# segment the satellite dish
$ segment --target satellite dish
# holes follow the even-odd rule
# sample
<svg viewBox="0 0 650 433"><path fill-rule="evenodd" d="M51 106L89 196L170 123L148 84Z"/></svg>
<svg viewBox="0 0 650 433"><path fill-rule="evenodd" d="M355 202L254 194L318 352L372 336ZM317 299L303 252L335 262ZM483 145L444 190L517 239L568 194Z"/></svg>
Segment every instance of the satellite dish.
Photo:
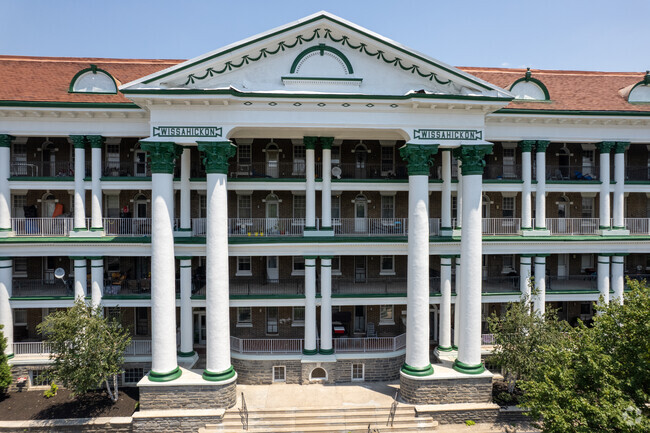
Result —
<svg viewBox="0 0 650 433"><path fill-rule="evenodd" d="M64 269L59 267L54 272L54 276L58 279L62 279L64 278L66 273Z"/></svg>
<svg viewBox="0 0 650 433"><path fill-rule="evenodd" d="M336 177L338 179L340 179L342 172L341 168L337 166L336 166L331 169L331 171L332 175Z"/></svg>

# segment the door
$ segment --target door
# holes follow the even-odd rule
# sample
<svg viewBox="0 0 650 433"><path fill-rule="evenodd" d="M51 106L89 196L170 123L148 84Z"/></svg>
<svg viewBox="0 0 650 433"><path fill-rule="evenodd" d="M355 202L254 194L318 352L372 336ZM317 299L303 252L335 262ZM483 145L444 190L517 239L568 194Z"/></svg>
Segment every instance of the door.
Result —
<svg viewBox="0 0 650 433"><path fill-rule="evenodd" d="M278 197L271 193L266 199L266 222L265 233L271 234L278 233L279 203Z"/></svg>
<svg viewBox="0 0 650 433"><path fill-rule="evenodd" d="M54 284L55 280L54 273L56 266L55 262L55 258L51 256L43 257L43 276L45 284Z"/></svg>
<svg viewBox="0 0 650 433"><path fill-rule="evenodd" d="M568 265L569 261L568 256L567 254L562 254L558 255L557 278L560 279L566 279L568 276Z"/></svg>
<svg viewBox="0 0 650 433"><path fill-rule="evenodd" d="M516 162L515 149L503 149L503 179L513 179L517 177L516 172Z"/></svg>
<svg viewBox="0 0 650 433"><path fill-rule="evenodd" d="M278 334L278 307L266 307L266 314L267 315L266 322L266 334Z"/></svg>
<svg viewBox="0 0 650 433"><path fill-rule="evenodd" d="M194 313L194 343L204 345L206 344L206 311L199 311Z"/></svg>
<svg viewBox="0 0 650 433"><path fill-rule="evenodd" d="M278 256L268 256L266 259L266 267L267 281L271 283L277 283L279 278L278 261Z"/></svg>
<svg viewBox="0 0 650 433"><path fill-rule="evenodd" d="M56 163L55 148L52 142L48 141L42 145L42 157L43 167L42 176L47 177L52 176L57 176L56 167ZM63 174L68 176L68 173Z"/></svg>
<svg viewBox="0 0 650 433"><path fill-rule="evenodd" d="M355 306L354 321L354 333L366 333L366 306Z"/></svg>
<svg viewBox="0 0 650 433"><path fill-rule="evenodd" d="M267 147L266 152L266 176L273 178L279 178L279 150L276 144L272 144Z"/></svg>
<svg viewBox="0 0 650 433"><path fill-rule="evenodd" d="M569 221L566 220L569 218L570 202L565 197L561 197L557 204L558 208L557 212L558 222L558 233L569 233L570 231Z"/></svg>
<svg viewBox="0 0 650 433"><path fill-rule="evenodd" d="M143 177L147 176L147 161L146 152L142 151L136 151L134 155L134 172L135 176Z"/></svg>
<svg viewBox="0 0 650 433"><path fill-rule="evenodd" d="M366 256L355 256L355 283L365 283L366 281L367 275Z"/></svg>
<svg viewBox="0 0 650 433"><path fill-rule="evenodd" d="M356 147L355 152L355 178L360 179L366 179L366 172L367 156L368 152L365 146L361 144Z"/></svg>
<svg viewBox="0 0 650 433"><path fill-rule="evenodd" d="M368 231L367 210L367 200L365 196L360 195L355 198L355 232L361 233L365 233Z"/></svg>

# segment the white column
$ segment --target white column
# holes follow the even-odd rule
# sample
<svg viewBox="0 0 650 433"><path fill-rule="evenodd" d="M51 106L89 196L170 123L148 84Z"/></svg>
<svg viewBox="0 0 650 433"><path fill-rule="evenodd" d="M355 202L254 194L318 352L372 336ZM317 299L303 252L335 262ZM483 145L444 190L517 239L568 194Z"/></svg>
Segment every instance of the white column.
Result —
<svg viewBox="0 0 650 433"><path fill-rule="evenodd" d="M317 140L317 137L305 137L304 142L306 150L305 170L306 180L306 208L305 231L312 231L316 229L315 214L315 144Z"/></svg>
<svg viewBox="0 0 650 433"><path fill-rule="evenodd" d="M194 355L193 346L192 312L191 299L192 270L191 257L179 257L180 261L180 349L179 357L189 357Z"/></svg>
<svg viewBox="0 0 650 433"><path fill-rule="evenodd" d="M531 300L531 289L530 285L531 273L531 266L532 258L529 256L525 256L521 255L520 258L520 291L522 295L527 298L529 303Z"/></svg>
<svg viewBox="0 0 650 433"><path fill-rule="evenodd" d="M104 287L104 268L103 257L90 257L91 263L91 304L94 308L98 307L101 303L103 295Z"/></svg>
<svg viewBox="0 0 650 433"><path fill-rule="evenodd" d="M439 328L439 342L438 351L452 351L451 332L451 262L452 260L450 256L441 256L441 267L440 271L441 291L440 313ZM449 152L444 152L444 154Z"/></svg>
<svg viewBox="0 0 650 433"><path fill-rule="evenodd" d="M75 188L74 195L74 231L81 231L86 230L85 201L85 190L84 186L85 168L85 136L70 136L74 146L75 159L74 170L74 184Z"/></svg>
<svg viewBox="0 0 650 433"><path fill-rule="evenodd" d="M190 194L190 182L191 160L191 150L187 147L185 147L181 156L180 190L180 231L187 231L191 232L191 226L190 213L191 209Z"/></svg>
<svg viewBox="0 0 650 433"><path fill-rule="evenodd" d="M612 260L611 273L612 277L611 284L614 292L613 299L614 301L618 302L622 305L624 301L624 289L625 285L624 274L624 256L612 256Z"/></svg>
<svg viewBox="0 0 650 433"><path fill-rule="evenodd" d="M522 178L523 182L522 191L522 222L521 224L522 230L528 230L532 229L532 164L531 160L532 146L534 145L534 141L522 141L519 146L522 150Z"/></svg>
<svg viewBox="0 0 650 433"><path fill-rule="evenodd" d="M463 198L462 194L463 186L463 177L461 174L462 167L462 163L460 159L458 159L457 164L457 181L458 179L457 188L457 195L456 218L456 229L462 229L462 218Z"/></svg>
<svg viewBox="0 0 650 433"><path fill-rule="evenodd" d="M13 276L12 259L8 257L0 257L0 325L4 326L2 330L7 341L7 346L5 350L5 354L13 358L13 329L14 331L13 312L9 300L12 295L12 280Z"/></svg>
<svg viewBox="0 0 650 433"><path fill-rule="evenodd" d="M451 218L451 150L446 149L442 151L442 179L441 212L441 230L445 230L449 231L452 229Z"/></svg>
<svg viewBox="0 0 650 433"><path fill-rule="evenodd" d="M597 273L598 290L602 299L603 304L608 304L610 300L610 257L608 256L599 255L597 258L598 262Z"/></svg>
<svg viewBox="0 0 650 433"><path fill-rule="evenodd" d="M331 146L334 139L330 137L321 137L320 140L322 147L322 187L321 198L322 218L320 230L332 231L331 212L332 195L331 192ZM323 266L321 262L321 267Z"/></svg>
<svg viewBox="0 0 650 433"><path fill-rule="evenodd" d="M5 232L11 232L11 192L8 180L10 176L10 164L11 142L14 137L6 134L0 134L0 237Z"/></svg>
<svg viewBox="0 0 650 433"><path fill-rule="evenodd" d="M85 257L70 257L73 262L74 270L74 294L75 300L81 299L85 299L87 292L87 266Z"/></svg>
<svg viewBox="0 0 650 433"><path fill-rule="evenodd" d="M536 191L536 204L535 225L535 229L546 230L546 190L545 186L546 174L545 152L549 142L547 141L538 141L536 147L536 178L537 182Z"/></svg>
<svg viewBox="0 0 650 433"><path fill-rule="evenodd" d="M535 288L536 293L533 297L533 308L535 312L541 315L545 315L546 283L546 256L535 256Z"/></svg>
<svg viewBox="0 0 650 433"><path fill-rule="evenodd" d="M91 225L90 227L92 231L103 231L102 205L102 193L101 180L100 180L102 173L102 150L103 136L87 136L91 146Z"/></svg>
<svg viewBox="0 0 650 433"><path fill-rule="evenodd" d="M313 355L317 353L316 340L316 305L315 301L316 293L316 278L315 257L307 256L309 257L305 257L305 312L304 341L303 354L308 355Z"/></svg>
<svg viewBox="0 0 650 433"><path fill-rule="evenodd" d="M453 344L452 348L457 350L460 342L460 328L461 306L461 261L460 257L456 257L455 262L455 293L456 293L454 305L454 333Z"/></svg>
<svg viewBox="0 0 650 433"><path fill-rule="evenodd" d="M611 230L610 217L610 191L611 187L610 182L610 151L614 144L613 142L603 142L598 145L600 153L600 179L601 181L599 197L599 220L600 230Z"/></svg>
<svg viewBox="0 0 650 433"><path fill-rule="evenodd" d="M615 185L613 201L613 229L618 230L625 230L624 211L625 161L625 150L629 143L617 142L615 150L615 158L614 162L615 166L615 171L614 175L616 184Z"/></svg>
<svg viewBox="0 0 650 433"><path fill-rule="evenodd" d="M332 309L331 286L331 256L323 256L321 259L321 272L320 276L321 280L321 318L320 347L319 352L322 354L333 354L332 337Z"/></svg>

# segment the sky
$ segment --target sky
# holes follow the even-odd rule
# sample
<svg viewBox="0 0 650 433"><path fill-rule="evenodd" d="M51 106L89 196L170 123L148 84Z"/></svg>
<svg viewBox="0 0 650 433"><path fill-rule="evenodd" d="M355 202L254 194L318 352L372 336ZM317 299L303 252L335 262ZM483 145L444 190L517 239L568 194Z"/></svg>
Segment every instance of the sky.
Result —
<svg viewBox="0 0 650 433"><path fill-rule="evenodd" d="M38 56L188 59L322 10L330 12L436 59L457 66L471 66L642 72L650 68L650 52L647 47L650 11L650 0L445 0L384 0L364 1L356 0L300 1L278 0L127 0L0 0L0 54Z"/></svg>

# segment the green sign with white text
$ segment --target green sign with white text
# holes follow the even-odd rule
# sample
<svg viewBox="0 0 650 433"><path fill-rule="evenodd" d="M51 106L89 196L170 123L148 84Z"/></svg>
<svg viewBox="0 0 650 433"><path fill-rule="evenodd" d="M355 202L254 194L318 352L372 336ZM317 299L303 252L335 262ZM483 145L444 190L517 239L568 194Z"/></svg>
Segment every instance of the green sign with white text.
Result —
<svg viewBox="0 0 650 433"><path fill-rule="evenodd" d="M153 127L153 132L152 136L157 137L205 137L214 138L222 136L222 127L196 126L159 126L157 127Z"/></svg>
<svg viewBox="0 0 650 433"><path fill-rule="evenodd" d="M413 137L414 139L433 140L482 140L482 130L465 130L443 129L414 129Z"/></svg>

